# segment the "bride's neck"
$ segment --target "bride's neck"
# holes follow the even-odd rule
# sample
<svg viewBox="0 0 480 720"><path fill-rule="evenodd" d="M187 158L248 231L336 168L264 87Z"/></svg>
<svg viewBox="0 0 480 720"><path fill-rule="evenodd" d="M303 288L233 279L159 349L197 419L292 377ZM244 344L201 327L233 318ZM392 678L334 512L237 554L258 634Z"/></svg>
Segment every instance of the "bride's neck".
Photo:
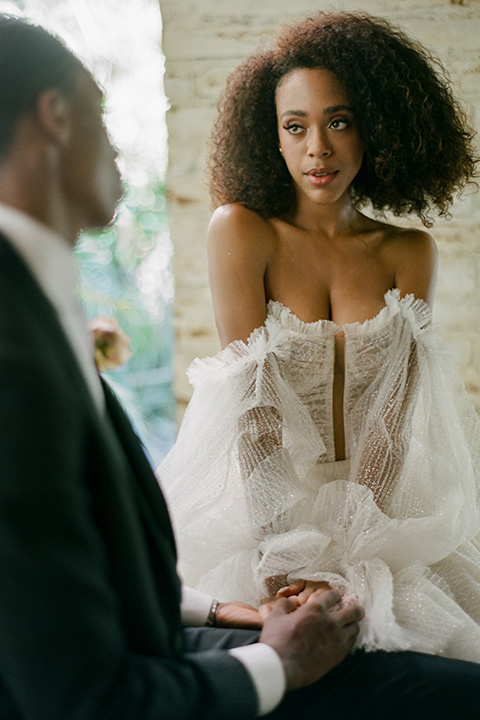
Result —
<svg viewBox="0 0 480 720"><path fill-rule="evenodd" d="M284 218L294 225L303 229L319 232L331 237L351 232L363 221L363 215L354 207L349 194L335 203L327 204L318 204L306 199L302 201L298 199L291 212Z"/></svg>

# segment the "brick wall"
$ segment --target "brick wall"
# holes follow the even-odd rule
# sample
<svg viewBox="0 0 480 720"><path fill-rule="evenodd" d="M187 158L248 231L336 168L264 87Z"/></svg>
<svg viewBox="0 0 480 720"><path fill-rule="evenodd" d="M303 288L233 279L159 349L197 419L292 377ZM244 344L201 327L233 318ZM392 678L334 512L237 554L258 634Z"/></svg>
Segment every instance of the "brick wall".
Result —
<svg viewBox="0 0 480 720"><path fill-rule="evenodd" d="M210 203L204 180L205 152L218 98L228 72L250 53L267 44L277 29L285 23L320 10L360 10L383 16L400 25L437 54L450 72L459 96L463 99L477 127L480 123L480 0L377 0L324 2L319 0L160 0L164 26L163 47L166 57L166 93L172 106L167 114L169 138L169 162L168 181L171 230L175 250L174 269L176 288L175 312L177 335L176 390L180 416L192 392L184 372L194 357L214 354L219 348L215 329L208 285L205 243L206 229L210 215ZM440 251L440 265L434 317L444 327L446 336L456 342L462 375L475 405L480 409L480 192L465 198L456 204L451 222L439 221L432 230Z"/></svg>

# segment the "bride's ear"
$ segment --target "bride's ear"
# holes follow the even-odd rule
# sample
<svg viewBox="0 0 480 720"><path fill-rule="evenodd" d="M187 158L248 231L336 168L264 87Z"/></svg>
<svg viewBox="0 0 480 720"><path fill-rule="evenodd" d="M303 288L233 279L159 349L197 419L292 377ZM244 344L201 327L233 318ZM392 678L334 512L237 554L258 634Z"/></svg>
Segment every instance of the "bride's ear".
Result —
<svg viewBox="0 0 480 720"><path fill-rule="evenodd" d="M66 144L69 140L71 127L71 103L57 89L47 89L38 97L35 113L36 120L41 131L54 143L60 145Z"/></svg>

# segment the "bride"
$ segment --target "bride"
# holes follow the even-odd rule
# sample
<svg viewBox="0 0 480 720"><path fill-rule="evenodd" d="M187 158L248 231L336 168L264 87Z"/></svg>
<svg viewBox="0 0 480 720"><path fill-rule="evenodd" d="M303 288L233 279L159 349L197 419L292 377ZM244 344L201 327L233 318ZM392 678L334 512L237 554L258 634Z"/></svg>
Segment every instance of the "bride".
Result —
<svg viewBox="0 0 480 720"><path fill-rule="evenodd" d="M346 598L354 594L366 611L358 644L368 650L414 650L480 662L480 514L479 510L480 426L449 353L430 319L438 254L429 232L386 223L383 210L399 216L414 212L428 229L433 211L446 216L453 197L475 174L472 134L440 67L426 50L381 19L354 13L323 13L284 30L271 49L248 58L229 78L214 131L210 167L210 189L217 207L211 220L208 243L211 289L222 351L214 357L193 361L188 374L195 389L176 444L157 472L174 515L184 582L225 600L240 598L254 605L277 595L298 594L302 602L332 586Z"/></svg>

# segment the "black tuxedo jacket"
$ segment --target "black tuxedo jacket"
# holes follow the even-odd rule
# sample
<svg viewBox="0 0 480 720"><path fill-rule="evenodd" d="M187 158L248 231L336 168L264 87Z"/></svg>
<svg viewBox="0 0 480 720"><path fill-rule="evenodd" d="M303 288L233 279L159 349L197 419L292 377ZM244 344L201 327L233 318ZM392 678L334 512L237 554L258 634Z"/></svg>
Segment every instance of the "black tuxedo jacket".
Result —
<svg viewBox="0 0 480 720"><path fill-rule="evenodd" d="M77 720L246 719L256 714L255 690L243 666L221 649L189 654L183 651L179 609L180 587L175 568L175 545L165 502L138 441L112 394L106 389L106 408L104 417L94 405L81 372L53 309L13 247L0 235L0 719Z"/></svg>

